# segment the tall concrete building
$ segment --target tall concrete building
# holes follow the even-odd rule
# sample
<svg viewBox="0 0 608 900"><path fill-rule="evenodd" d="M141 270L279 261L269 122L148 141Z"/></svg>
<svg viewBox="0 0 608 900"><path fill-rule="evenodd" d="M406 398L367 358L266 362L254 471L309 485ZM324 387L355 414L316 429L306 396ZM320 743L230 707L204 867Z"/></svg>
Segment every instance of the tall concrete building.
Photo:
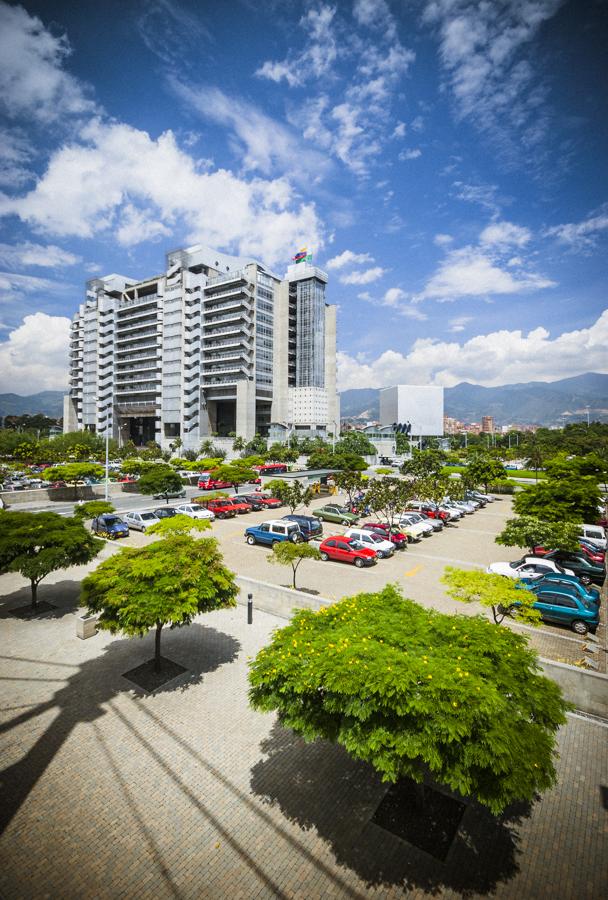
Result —
<svg viewBox="0 0 608 900"><path fill-rule="evenodd" d="M408 385L397 385L380 390L379 405L380 421L382 425L389 425L394 423L411 425L411 436L443 436L444 400L444 387L432 386Z"/></svg>
<svg viewBox="0 0 608 900"><path fill-rule="evenodd" d="M257 432L281 440L295 433L325 436L339 428L339 402L336 390L336 308L325 303L326 273L306 262L291 266L283 280L256 260L232 257L199 245L167 253L165 272L141 281L114 274L87 282L85 300L72 320L70 352L70 390L64 404L64 431L88 430L141 444L154 439L165 448L178 436L185 448L197 449L202 439L212 435L226 436L234 433L249 440Z"/></svg>

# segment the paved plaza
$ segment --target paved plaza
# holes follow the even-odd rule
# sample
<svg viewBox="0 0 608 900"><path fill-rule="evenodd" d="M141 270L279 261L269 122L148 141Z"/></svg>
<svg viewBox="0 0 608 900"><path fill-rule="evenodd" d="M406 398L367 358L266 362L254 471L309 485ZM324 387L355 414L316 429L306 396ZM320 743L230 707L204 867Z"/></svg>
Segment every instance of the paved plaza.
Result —
<svg viewBox="0 0 608 900"><path fill-rule="evenodd" d="M58 609L28 622L13 618L7 610L28 600L17 576L2 576L2 709L0 731L3 770L0 813L5 829L0 841L0 895L4 900L45 898L232 898L419 897L598 898L605 895L608 853L608 729L605 723L572 716L560 734L559 785L537 802L498 821L470 803L444 863L373 824L372 817L387 789L367 765L353 761L340 748L320 742L307 745L277 725L274 716L253 712L247 704L247 662L283 621L258 611L249 627L243 607L199 617L192 626L163 634L163 655L185 666L189 671L150 696L133 687L121 675L152 656L153 637L128 639L101 634L83 642L75 637L78 582L84 571L76 569L51 576L42 592Z"/></svg>

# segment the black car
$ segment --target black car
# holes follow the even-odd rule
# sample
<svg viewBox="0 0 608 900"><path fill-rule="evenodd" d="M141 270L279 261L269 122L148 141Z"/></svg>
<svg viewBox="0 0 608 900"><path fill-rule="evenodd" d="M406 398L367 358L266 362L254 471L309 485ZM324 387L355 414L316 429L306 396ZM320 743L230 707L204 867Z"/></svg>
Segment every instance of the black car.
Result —
<svg viewBox="0 0 608 900"><path fill-rule="evenodd" d="M154 515L159 519L175 517L177 514L177 510L172 507L164 507L153 510Z"/></svg>
<svg viewBox="0 0 608 900"><path fill-rule="evenodd" d="M299 525L300 529L306 540L321 537L323 533L323 529L322 522L316 517L292 514L281 517L284 519L295 522Z"/></svg>
<svg viewBox="0 0 608 900"><path fill-rule="evenodd" d="M553 561L565 568L570 569L580 580L584 584L594 583L601 586L604 581L606 573L605 568L592 563L582 554L559 550L555 550L544 554L536 554Z"/></svg>
<svg viewBox="0 0 608 900"><path fill-rule="evenodd" d="M238 494L238 501L247 503L251 508L252 511L258 511L262 510L266 508L260 497L253 495L246 495Z"/></svg>

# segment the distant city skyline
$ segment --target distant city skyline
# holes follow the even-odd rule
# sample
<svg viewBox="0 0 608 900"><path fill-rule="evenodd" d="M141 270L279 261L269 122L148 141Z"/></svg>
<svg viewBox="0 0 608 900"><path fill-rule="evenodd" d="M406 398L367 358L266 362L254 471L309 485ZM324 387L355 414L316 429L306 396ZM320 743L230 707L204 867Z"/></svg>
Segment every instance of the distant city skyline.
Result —
<svg viewBox="0 0 608 900"><path fill-rule="evenodd" d="M339 389L408 383L451 386L463 381L487 386L562 379L588 372L608 373L606 279L608 252L608 121L607 72L608 6L599 0L513 0L482 4L474 0L362 0L331 2L136 0L98 4L43 1L0 6L0 391L26 394L67 388L69 317L81 301L86 279L115 272L136 279L161 270L166 251L198 242L266 262L283 278L295 254L304 251L328 274L327 300L336 303Z"/></svg>

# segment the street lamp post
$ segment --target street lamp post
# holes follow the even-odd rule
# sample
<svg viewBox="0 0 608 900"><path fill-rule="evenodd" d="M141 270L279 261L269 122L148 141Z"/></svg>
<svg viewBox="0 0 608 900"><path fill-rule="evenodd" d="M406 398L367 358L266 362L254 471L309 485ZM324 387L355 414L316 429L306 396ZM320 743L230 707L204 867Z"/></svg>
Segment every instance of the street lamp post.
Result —
<svg viewBox="0 0 608 900"><path fill-rule="evenodd" d="M104 496L106 501L110 500L109 499L109 432L106 425L105 440L105 492Z"/></svg>

